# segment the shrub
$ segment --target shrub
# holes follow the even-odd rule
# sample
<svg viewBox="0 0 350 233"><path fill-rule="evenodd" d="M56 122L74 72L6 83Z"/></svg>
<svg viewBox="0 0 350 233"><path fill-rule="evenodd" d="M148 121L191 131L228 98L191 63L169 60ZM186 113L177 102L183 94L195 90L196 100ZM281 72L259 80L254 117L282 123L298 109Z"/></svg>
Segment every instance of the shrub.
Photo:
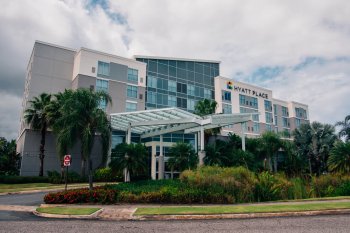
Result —
<svg viewBox="0 0 350 233"><path fill-rule="evenodd" d="M94 176L94 180L97 181L115 181L116 177L113 174L111 168L101 168L96 170L95 169Z"/></svg>
<svg viewBox="0 0 350 233"><path fill-rule="evenodd" d="M326 197L335 196L335 188L340 186L342 182L341 180L341 176L340 176L336 174L329 174L325 175L322 175L318 177L312 177L311 184L311 195L314 197Z"/></svg>
<svg viewBox="0 0 350 233"><path fill-rule="evenodd" d="M71 190L53 193L46 194L44 197L44 202L47 204L63 204L86 203L116 203L118 199L117 198L118 194L117 190L107 189L104 187L96 187L90 192L88 188Z"/></svg>
<svg viewBox="0 0 350 233"><path fill-rule="evenodd" d="M61 173L60 173L56 171L47 171L49 182L55 184L60 184L65 182L65 177L63 176L62 178ZM84 178L83 178L77 173L73 171L74 172L68 172L68 176L67 179L68 183L74 183L85 182Z"/></svg>
<svg viewBox="0 0 350 233"><path fill-rule="evenodd" d="M346 181L339 186L339 187L335 189L335 192L336 196L349 196L350 194L350 180L348 180Z"/></svg>
<svg viewBox="0 0 350 233"><path fill-rule="evenodd" d="M14 184L31 183L48 183L49 181L48 177L30 176L0 176L0 183L10 184Z"/></svg>

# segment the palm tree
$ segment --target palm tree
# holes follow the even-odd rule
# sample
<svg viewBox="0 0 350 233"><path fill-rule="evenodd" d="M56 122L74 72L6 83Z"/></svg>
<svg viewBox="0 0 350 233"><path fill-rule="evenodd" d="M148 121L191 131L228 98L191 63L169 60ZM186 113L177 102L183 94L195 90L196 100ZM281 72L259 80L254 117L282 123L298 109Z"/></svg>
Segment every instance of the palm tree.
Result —
<svg viewBox="0 0 350 233"><path fill-rule="evenodd" d="M51 101L51 95L46 93L41 93L38 97L34 97L33 100L29 101L30 105L30 107L25 110L24 115L25 120L27 124L28 124L35 130L40 130L41 134L41 138L39 150L40 168L39 172L39 176L43 176L44 167L45 149L46 132L49 126L48 114L47 113L47 108Z"/></svg>
<svg viewBox="0 0 350 233"><path fill-rule="evenodd" d="M62 146L62 151L68 148L63 147L67 143L66 145L70 146L74 145L77 139L79 139L81 146L81 174L84 178L86 167L86 162L88 162L89 180L90 191L92 188L92 162L90 156L94 141L98 133L102 141L103 153L108 151L111 128L109 120L105 112L99 108L99 102L103 97L107 102L111 102L111 98L107 93L99 91L95 92L89 89L78 89L71 93L69 97L64 100L60 109L61 113L61 116L56 124L63 127L58 132L59 147Z"/></svg>
<svg viewBox="0 0 350 233"><path fill-rule="evenodd" d="M147 159L148 153L146 148L142 143L135 144L131 144L121 143L112 150L110 166L113 170L118 172L126 170L130 174L125 174L128 176L132 176L144 174L146 173L148 168Z"/></svg>
<svg viewBox="0 0 350 233"><path fill-rule="evenodd" d="M341 128L338 134L340 139L341 138L344 137L345 139L345 141L350 141L350 115L347 115L344 120L345 121L340 121L335 124L335 126L341 126Z"/></svg>
<svg viewBox="0 0 350 233"><path fill-rule="evenodd" d="M330 171L337 172L345 173L349 174L350 172L350 143L348 142L345 143L341 142L337 142L330 152L330 156L327 162L329 167Z"/></svg>
<svg viewBox="0 0 350 233"><path fill-rule="evenodd" d="M227 156L227 151L225 151L225 150L227 143L220 140L218 140L216 141L218 142L213 145L207 145L205 148L206 153L204 159L204 164L210 166L227 166L229 159Z"/></svg>
<svg viewBox="0 0 350 233"><path fill-rule="evenodd" d="M278 134L268 131L264 133L263 132L261 139L261 144L262 148L261 148L264 152L266 156L267 162L268 167L270 171L274 170L274 172L277 172L277 153L281 147L282 146L282 142ZM273 158L274 169L272 169L272 165L271 160Z"/></svg>
<svg viewBox="0 0 350 233"><path fill-rule="evenodd" d="M180 172L187 169L194 169L196 166L198 162L198 158L196 155L194 150L190 144L185 143L181 142L178 142L170 148L169 152L169 156L168 165L170 166L171 170L171 177L173 177L173 174L174 170L180 171Z"/></svg>

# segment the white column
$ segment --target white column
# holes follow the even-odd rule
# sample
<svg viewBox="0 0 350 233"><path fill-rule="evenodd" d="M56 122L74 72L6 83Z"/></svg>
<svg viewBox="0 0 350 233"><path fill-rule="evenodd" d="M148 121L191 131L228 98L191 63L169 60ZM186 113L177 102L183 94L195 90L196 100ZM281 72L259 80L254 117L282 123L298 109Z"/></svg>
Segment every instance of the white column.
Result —
<svg viewBox="0 0 350 233"><path fill-rule="evenodd" d="M199 166L203 166L204 164L205 151L204 150L205 147L204 142L204 128L202 125L200 132L200 151L198 152L199 160Z"/></svg>
<svg viewBox="0 0 350 233"><path fill-rule="evenodd" d="M246 150L245 143L245 130L244 123L241 123L242 134L241 138L242 146L242 150L245 151Z"/></svg>
<svg viewBox="0 0 350 233"><path fill-rule="evenodd" d="M164 163L163 146L163 135L160 135L160 150L159 159L158 157L159 164L158 169L159 167L158 175L158 179L164 179Z"/></svg>
<svg viewBox="0 0 350 233"><path fill-rule="evenodd" d="M156 145L154 144L152 144L151 161L151 176L152 180L156 180Z"/></svg>
<svg viewBox="0 0 350 233"><path fill-rule="evenodd" d="M129 123L126 135L126 143L129 144L131 143L131 124ZM124 170L124 181L126 182L130 182L130 173L126 167ZM128 155L126 154L125 156L127 157Z"/></svg>
<svg viewBox="0 0 350 233"><path fill-rule="evenodd" d="M196 133L194 134L195 138L195 143L194 148L195 146L195 152L198 153L198 134Z"/></svg>

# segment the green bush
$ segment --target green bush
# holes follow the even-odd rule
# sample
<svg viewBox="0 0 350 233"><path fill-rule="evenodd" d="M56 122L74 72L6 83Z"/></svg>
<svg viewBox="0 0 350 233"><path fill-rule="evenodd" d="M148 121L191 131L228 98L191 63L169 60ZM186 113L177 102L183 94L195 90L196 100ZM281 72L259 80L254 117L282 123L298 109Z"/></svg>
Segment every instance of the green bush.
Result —
<svg viewBox="0 0 350 233"><path fill-rule="evenodd" d="M48 177L30 176L0 176L0 183L9 184L14 184L31 183L49 183L49 181Z"/></svg>
<svg viewBox="0 0 350 233"><path fill-rule="evenodd" d="M292 185L290 192L291 196L290 195L289 199L304 199L309 197L306 183L303 179L299 178L293 178L289 181L293 184Z"/></svg>
<svg viewBox="0 0 350 233"><path fill-rule="evenodd" d="M61 173L60 173L56 171L47 171L48 178L50 183L57 184L61 184L65 182L65 177L63 176L62 178ZM82 178L79 174L73 171L74 172L68 172L68 176L67 179L68 183L75 183L86 182L86 179Z"/></svg>
<svg viewBox="0 0 350 233"><path fill-rule="evenodd" d="M340 186L335 189L335 192L336 196L350 196L350 180L346 180L345 182L340 185Z"/></svg>

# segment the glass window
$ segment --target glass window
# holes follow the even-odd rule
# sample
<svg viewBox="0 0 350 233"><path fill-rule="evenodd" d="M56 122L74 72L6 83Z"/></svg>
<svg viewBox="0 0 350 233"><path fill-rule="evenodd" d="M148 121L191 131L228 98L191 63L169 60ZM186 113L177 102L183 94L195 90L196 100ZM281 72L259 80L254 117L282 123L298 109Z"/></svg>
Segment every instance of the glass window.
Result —
<svg viewBox="0 0 350 233"><path fill-rule="evenodd" d="M253 127L253 132L259 133L260 131L260 124L258 122L254 122Z"/></svg>
<svg viewBox="0 0 350 233"><path fill-rule="evenodd" d="M266 130L268 131L272 131L272 126L269 124L264 125L266 126Z"/></svg>
<svg viewBox="0 0 350 233"><path fill-rule="evenodd" d="M96 79L96 91L103 91L107 93L108 93L108 80L98 79ZM103 110L106 110L107 106L107 102L106 99L102 98L99 103L99 108Z"/></svg>
<svg viewBox="0 0 350 233"><path fill-rule="evenodd" d="M288 108L283 106L282 107L282 116L289 117L289 115Z"/></svg>
<svg viewBox="0 0 350 233"><path fill-rule="evenodd" d="M274 108L274 114L277 115L277 105L274 104L273 106Z"/></svg>
<svg viewBox="0 0 350 233"><path fill-rule="evenodd" d="M163 79L159 78L157 80L157 88L159 89L168 90L168 80Z"/></svg>
<svg viewBox="0 0 350 233"><path fill-rule="evenodd" d="M178 96L177 101L177 107L178 107L182 108L187 109L187 99L183 98L179 98Z"/></svg>
<svg viewBox="0 0 350 233"><path fill-rule="evenodd" d="M168 96L164 94L158 93L157 94L157 104L165 106L169 105L168 104Z"/></svg>
<svg viewBox="0 0 350 233"><path fill-rule="evenodd" d="M187 94L193 96L195 96L195 86L193 85L188 84L187 89Z"/></svg>
<svg viewBox="0 0 350 233"><path fill-rule="evenodd" d="M282 120L282 126L285 127L289 127L289 123L288 118L283 117Z"/></svg>
<svg viewBox="0 0 350 233"><path fill-rule="evenodd" d="M127 102L126 103L126 112L136 111L137 109L137 103Z"/></svg>
<svg viewBox="0 0 350 233"><path fill-rule="evenodd" d="M156 93L154 92L148 91L147 94L147 103L156 104Z"/></svg>
<svg viewBox="0 0 350 233"><path fill-rule="evenodd" d="M212 94L210 89L204 88L204 98L207 99L212 99Z"/></svg>
<svg viewBox="0 0 350 233"><path fill-rule="evenodd" d="M97 74L100 75L109 76L110 68L110 64L105 62L99 61L98 62L98 69Z"/></svg>
<svg viewBox="0 0 350 233"><path fill-rule="evenodd" d="M225 101L231 101L231 92L226 91L222 91L222 100Z"/></svg>
<svg viewBox="0 0 350 233"><path fill-rule="evenodd" d="M300 127L301 123L301 120L297 118L295 119L296 123L295 121L296 124L296 127Z"/></svg>
<svg viewBox="0 0 350 233"><path fill-rule="evenodd" d="M177 92L178 92L182 93L187 94L187 85L186 84L178 83L177 84Z"/></svg>
<svg viewBox="0 0 350 233"><path fill-rule="evenodd" d="M246 104L245 101L245 95L241 95L240 93L239 97L240 101L240 105L245 105Z"/></svg>
<svg viewBox="0 0 350 233"><path fill-rule="evenodd" d="M168 90L172 92L176 92L177 86L176 82L171 80L168 80Z"/></svg>
<svg viewBox="0 0 350 233"><path fill-rule="evenodd" d="M264 99L265 111L273 112L272 111L272 106L271 101L265 100Z"/></svg>
<svg viewBox="0 0 350 233"><path fill-rule="evenodd" d="M188 110L192 110L192 112L195 108L195 100L189 99L187 99L187 108Z"/></svg>
<svg viewBox="0 0 350 233"><path fill-rule="evenodd" d="M226 114L231 114L232 112L232 105L228 104L223 104L223 113Z"/></svg>
<svg viewBox="0 0 350 233"><path fill-rule="evenodd" d="M177 105L177 100L175 96L168 95L168 105L174 107L178 106Z"/></svg>
<svg viewBox="0 0 350 233"><path fill-rule="evenodd" d="M278 125L277 116L275 114L274 118L274 122L276 126Z"/></svg>
<svg viewBox="0 0 350 233"><path fill-rule="evenodd" d="M273 123L272 113L268 112L265 112L266 123L268 124Z"/></svg>
<svg viewBox="0 0 350 233"><path fill-rule="evenodd" d="M253 104L252 106L254 107L252 108L256 108L257 110L258 106L258 102L257 98L253 97L252 98L253 102L252 100Z"/></svg>
<svg viewBox="0 0 350 233"><path fill-rule="evenodd" d="M147 79L147 85L148 87L157 88L157 78L153 76L148 76Z"/></svg>
<svg viewBox="0 0 350 233"><path fill-rule="evenodd" d="M138 70L134 69L128 68L128 81L135 82L139 81L138 80Z"/></svg>
<svg viewBox="0 0 350 233"><path fill-rule="evenodd" d="M137 91L138 87L137 86L127 85L127 97L136 98L137 98Z"/></svg>

